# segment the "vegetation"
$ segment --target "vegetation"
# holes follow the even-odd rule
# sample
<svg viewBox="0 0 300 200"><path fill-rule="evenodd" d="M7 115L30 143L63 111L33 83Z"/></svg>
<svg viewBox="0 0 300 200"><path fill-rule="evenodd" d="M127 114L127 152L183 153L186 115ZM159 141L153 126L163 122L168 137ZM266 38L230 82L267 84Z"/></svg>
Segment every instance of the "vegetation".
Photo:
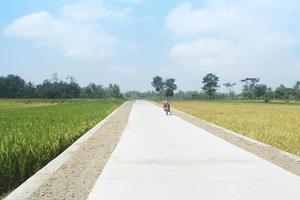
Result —
<svg viewBox="0 0 300 200"><path fill-rule="evenodd" d="M154 76L156 77L153 77L153 81L151 83L155 90L157 92L161 94L162 90L163 92L164 87L164 83L162 77L158 76Z"/></svg>
<svg viewBox="0 0 300 200"><path fill-rule="evenodd" d="M52 78L44 80L43 83L36 86L31 82L26 83L21 77L14 75L9 75L5 77L0 75L0 98L40 98L57 99L61 98L65 99L72 98L120 98L122 97L119 86L115 84L111 84L107 87L103 87L102 85L96 85L95 83L91 83L85 87L80 87L73 77L67 77L66 81L60 80L55 73Z"/></svg>
<svg viewBox="0 0 300 200"><path fill-rule="evenodd" d="M281 85L274 90L266 85L260 83L260 78L253 78L249 77L241 80L240 82L242 87L242 91L239 94L234 92L234 87L238 84L229 82L222 84L227 90L227 93L217 92L217 90L219 87L219 77L213 74L209 73L204 77L202 83L205 85L202 87L203 91L180 91L174 94L174 99L204 99L202 100L209 99L220 99L243 100L264 100L265 102L281 100L290 102L291 101L300 100L300 81L296 82L293 88L288 88L283 85Z"/></svg>
<svg viewBox="0 0 300 200"><path fill-rule="evenodd" d="M178 109L200 118L240 133L247 136L271 145L283 150L299 155L300 155L300 103L290 104L280 102L276 103L262 103L262 101L175 101L171 104Z"/></svg>
<svg viewBox="0 0 300 200"><path fill-rule="evenodd" d="M175 83L175 79L168 79L164 82L165 92L165 96L168 97L172 97L174 96L174 92L177 88L177 85Z"/></svg>
<svg viewBox="0 0 300 200"><path fill-rule="evenodd" d="M54 158L87 131L121 104L124 100L50 100L0 100L0 194L12 189L24 181L34 173Z"/></svg>
<svg viewBox="0 0 300 200"><path fill-rule="evenodd" d="M130 99L152 99L157 96L157 93L153 91L142 92L136 91L129 91L125 93L124 92L124 97Z"/></svg>
<svg viewBox="0 0 300 200"><path fill-rule="evenodd" d="M174 92L177 88L177 85L175 83L175 79L171 78L172 79L167 79L164 81L160 76L157 76L153 77L153 82L152 80L151 84L154 88L161 100L164 97L172 97L174 96Z"/></svg>
<svg viewBox="0 0 300 200"><path fill-rule="evenodd" d="M209 73L203 77L202 81L203 85L202 90L192 90L184 91L180 90L174 94L174 91L178 88L175 84L175 79L171 79L174 85L168 92L166 89L166 82L159 76L153 77L153 81L151 83L155 90L146 92L130 91L125 93L125 97L135 99L139 98L154 99L161 99L166 96L171 97L178 100L208 100L208 99L212 100L216 99L221 100L263 100L266 102L281 100L279 101L286 101L290 102L300 100L300 81L296 82L293 88L289 88L281 85L273 90L273 89L264 84L261 84L259 78L252 78L250 77L240 80L242 90L239 94L233 89L238 84L234 82L227 82L220 85L226 88L227 92L217 92L220 87L219 81L219 77L215 74Z"/></svg>
<svg viewBox="0 0 300 200"><path fill-rule="evenodd" d="M233 89L236 84L237 83L233 83L227 82L228 83L224 83L223 86L225 86L228 91L229 96L232 98L234 97L234 90Z"/></svg>
<svg viewBox="0 0 300 200"><path fill-rule="evenodd" d="M205 85L202 88L205 93L207 94L210 99L215 97L218 86L219 87L218 83L220 78L215 75L211 73L210 73L208 74L204 77L202 83Z"/></svg>

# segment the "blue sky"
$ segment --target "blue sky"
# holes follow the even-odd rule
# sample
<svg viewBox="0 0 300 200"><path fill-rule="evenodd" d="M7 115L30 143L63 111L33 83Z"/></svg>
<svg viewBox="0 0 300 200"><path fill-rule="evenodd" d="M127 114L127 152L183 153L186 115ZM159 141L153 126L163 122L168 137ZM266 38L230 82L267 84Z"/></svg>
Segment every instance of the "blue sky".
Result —
<svg viewBox="0 0 300 200"><path fill-rule="evenodd" d="M274 87L282 83L291 87L299 78L300 65L300 25L298 20L300 16L300 3L296 0L253 0L249 1L225 0L182 1L176 0L161 1L155 0L55 0L2 0L0 4L0 75L6 75L11 73L20 75L28 81L39 83L56 72L62 78L72 75L82 86L92 82L105 85L111 82L119 84L123 91L132 90L147 90L152 89L150 84L152 76L159 75L166 78L175 77L180 90L201 89L201 79L207 73L212 72L217 74L220 78L220 83L231 82L236 82L246 77L260 77L262 82Z"/></svg>

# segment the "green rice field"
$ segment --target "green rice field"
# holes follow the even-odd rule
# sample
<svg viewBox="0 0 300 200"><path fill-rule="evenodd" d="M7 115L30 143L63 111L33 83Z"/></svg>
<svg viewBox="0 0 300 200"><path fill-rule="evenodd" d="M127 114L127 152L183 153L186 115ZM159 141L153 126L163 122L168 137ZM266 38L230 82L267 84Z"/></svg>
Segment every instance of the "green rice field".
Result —
<svg viewBox="0 0 300 200"><path fill-rule="evenodd" d="M14 188L23 182L63 151L87 131L124 102L123 100L61 100L57 101L43 100L0 100L0 195Z"/></svg>

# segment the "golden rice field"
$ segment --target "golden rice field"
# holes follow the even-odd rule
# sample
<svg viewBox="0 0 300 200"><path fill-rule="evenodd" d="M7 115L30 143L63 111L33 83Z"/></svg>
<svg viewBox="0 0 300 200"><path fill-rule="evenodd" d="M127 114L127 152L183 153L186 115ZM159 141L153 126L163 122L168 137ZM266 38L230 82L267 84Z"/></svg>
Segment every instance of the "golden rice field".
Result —
<svg viewBox="0 0 300 200"><path fill-rule="evenodd" d="M254 139L269 144L278 148L294 154L300 155L300 104L271 103L253 102L231 101L175 101L171 103L173 107L197 117L221 126L237 132Z"/></svg>

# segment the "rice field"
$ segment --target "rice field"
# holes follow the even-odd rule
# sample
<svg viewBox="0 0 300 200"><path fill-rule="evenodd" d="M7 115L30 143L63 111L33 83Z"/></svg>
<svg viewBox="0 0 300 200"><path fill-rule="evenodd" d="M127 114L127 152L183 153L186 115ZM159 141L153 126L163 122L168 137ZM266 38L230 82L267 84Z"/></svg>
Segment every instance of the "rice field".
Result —
<svg viewBox="0 0 300 200"><path fill-rule="evenodd" d="M24 181L54 158L69 146L83 134L116 108L123 103L123 100L83 100L53 101L31 100L0 100L0 194L8 191L14 188Z"/></svg>
<svg viewBox="0 0 300 200"><path fill-rule="evenodd" d="M262 142L269 144L278 148L297 155L300 155L300 104L276 103L249 102L237 101L175 101L171 103L173 107L197 117L221 126Z"/></svg>

